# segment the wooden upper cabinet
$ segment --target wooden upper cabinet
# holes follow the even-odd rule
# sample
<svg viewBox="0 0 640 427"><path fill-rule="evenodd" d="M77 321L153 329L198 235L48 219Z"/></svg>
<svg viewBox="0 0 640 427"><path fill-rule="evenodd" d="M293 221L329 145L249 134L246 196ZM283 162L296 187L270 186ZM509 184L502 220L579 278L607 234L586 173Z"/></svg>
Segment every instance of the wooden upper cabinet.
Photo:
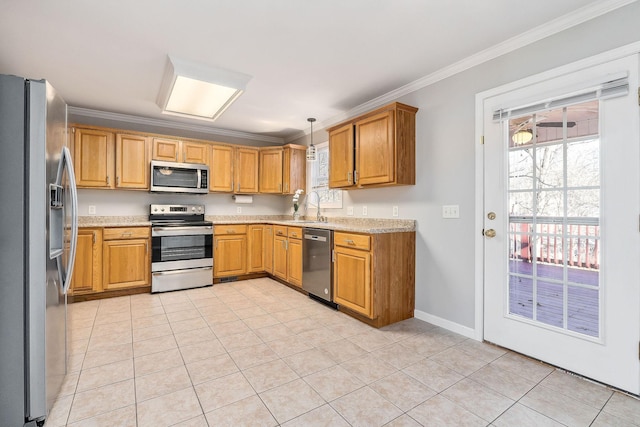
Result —
<svg viewBox="0 0 640 427"><path fill-rule="evenodd" d="M283 191L283 149L279 147L277 148L261 148L259 156L260 157L259 172L260 170L259 189L260 193L276 193L281 194Z"/></svg>
<svg viewBox="0 0 640 427"><path fill-rule="evenodd" d="M237 147L235 150L234 173L234 182L235 186L234 193L259 193L258 183L259 177L258 173L259 167L259 149L251 147Z"/></svg>
<svg viewBox="0 0 640 427"><path fill-rule="evenodd" d="M210 150L210 159L209 164L210 168L209 181L210 183L209 190L213 192L232 192L234 188L233 183L233 166L234 152L233 147L222 145L211 145Z"/></svg>
<svg viewBox="0 0 640 427"><path fill-rule="evenodd" d="M357 122L355 129L356 136L355 140L357 172L357 184L362 185L388 183L394 180L395 164L394 111L381 113Z"/></svg>
<svg viewBox="0 0 640 427"><path fill-rule="evenodd" d="M208 145L204 144L184 141L182 143L182 161L185 163L189 163L208 164Z"/></svg>
<svg viewBox="0 0 640 427"><path fill-rule="evenodd" d="M396 185L415 185L415 115L419 109L400 103L393 103L329 129L330 172L329 183L330 188L360 188Z"/></svg>
<svg viewBox="0 0 640 427"><path fill-rule="evenodd" d="M283 165L282 192L285 194L293 194L298 189L302 189L306 191L306 147L290 144L283 146Z"/></svg>
<svg viewBox="0 0 640 427"><path fill-rule="evenodd" d="M208 144L203 144L194 142L161 138L154 138L153 142L152 159L155 160L175 162L186 163L193 163L208 164Z"/></svg>
<svg viewBox="0 0 640 427"><path fill-rule="evenodd" d="M114 133L101 130L78 128L73 128L74 136L74 165L77 187L94 188L114 188Z"/></svg>
<svg viewBox="0 0 640 427"><path fill-rule="evenodd" d="M149 138L138 135L116 134L116 188L143 189L149 189L149 181L150 177L149 168Z"/></svg>
<svg viewBox="0 0 640 427"><path fill-rule="evenodd" d="M332 129L329 133L329 154L330 158L329 163L329 187L334 188L351 187L353 184L354 162L354 139L353 124L350 123L343 126Z"/></svg>
<svg viewBox="0 0 640 427"><path fill-rule="evenodd" d="M181 141L161 138L153 138L153 147L152 158L153 160L179 162L180 145Z"/></svg>

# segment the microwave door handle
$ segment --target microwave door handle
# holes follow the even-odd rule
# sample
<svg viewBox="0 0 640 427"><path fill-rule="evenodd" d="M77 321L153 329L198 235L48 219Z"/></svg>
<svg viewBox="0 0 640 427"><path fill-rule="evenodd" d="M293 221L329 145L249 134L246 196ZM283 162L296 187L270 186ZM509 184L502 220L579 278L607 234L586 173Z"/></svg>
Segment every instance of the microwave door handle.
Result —
<svg viewBox="0 0 640 427"><path fill-rule="evenodd" d="M198 169L197 172L197 183L196 188L199 189L201 188L201 183L202 179L201 174L202 170L200 169Z"/></svg>

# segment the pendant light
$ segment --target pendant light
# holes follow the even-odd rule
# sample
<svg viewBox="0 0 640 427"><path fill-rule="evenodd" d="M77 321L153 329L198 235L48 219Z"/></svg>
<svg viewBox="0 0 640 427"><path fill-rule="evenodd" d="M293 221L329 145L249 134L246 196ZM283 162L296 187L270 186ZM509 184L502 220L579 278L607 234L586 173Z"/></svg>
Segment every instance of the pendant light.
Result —
<svg viewBox="0 0 640 427"><path fill-rule="evenodd" d="M313 162L317 160L317 152L316 148L313 144L313 123L317 120L314 118L308 118L307 121L310 122L311 129L310 134L310 145L307 149L306 154L306 159L307 161L311 161Z"/></svg>

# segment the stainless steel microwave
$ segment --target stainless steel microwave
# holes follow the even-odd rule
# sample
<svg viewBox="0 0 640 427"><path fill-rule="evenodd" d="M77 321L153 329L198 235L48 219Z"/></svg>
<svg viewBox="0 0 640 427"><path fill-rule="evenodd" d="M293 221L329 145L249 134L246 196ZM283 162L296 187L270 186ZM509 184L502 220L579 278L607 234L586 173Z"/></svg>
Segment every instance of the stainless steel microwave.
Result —
<svg viewBox="0 0 640 427"><path fill-rule="evenodd" d="M203 164L181 163L158 161L151 161L151 181L150 192L157 192L188 193L204 194L208 193L209 167Z"/></svg>

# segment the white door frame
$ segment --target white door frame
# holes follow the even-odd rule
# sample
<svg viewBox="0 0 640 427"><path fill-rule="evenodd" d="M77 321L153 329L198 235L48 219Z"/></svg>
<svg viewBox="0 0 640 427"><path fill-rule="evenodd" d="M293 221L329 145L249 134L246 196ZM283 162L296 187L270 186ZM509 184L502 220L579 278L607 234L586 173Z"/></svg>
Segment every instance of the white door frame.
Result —
<svg viewBox="0 0 640 427"><path fill-rule="evenodd" d="M474 251L475 255L474 269L475 283L475 319L474 338L479 341L484 340L484 237L482 233L484 226L484 147L482 143L484 132L484 103L486 99L530 85L542 82L563 75L575 72L635 54L640 52L640 41L625 46L550 70L539 74L522 79L476 94L475 103L476 116L475 121L475 225ZM630 88L634 92L637 88Z"/></svg>

